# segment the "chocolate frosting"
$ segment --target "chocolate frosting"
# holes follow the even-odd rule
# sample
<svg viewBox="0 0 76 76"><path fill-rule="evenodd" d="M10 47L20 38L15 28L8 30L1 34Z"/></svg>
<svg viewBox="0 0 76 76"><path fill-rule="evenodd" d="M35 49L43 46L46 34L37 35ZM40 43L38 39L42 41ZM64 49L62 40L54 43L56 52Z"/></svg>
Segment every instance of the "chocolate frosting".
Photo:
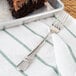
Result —
<svg viewBox="0 0 76 76"><path fill-rule="evenodd" d="M22 9L22 7L25 3L27 5L30 0L13 0L13 6L15 10L16 11L18 11L21 7ZM38 0L31 0L32 2L32 4L37 4L38 2ZM45 3L47 0L44 0Z"/></svg>

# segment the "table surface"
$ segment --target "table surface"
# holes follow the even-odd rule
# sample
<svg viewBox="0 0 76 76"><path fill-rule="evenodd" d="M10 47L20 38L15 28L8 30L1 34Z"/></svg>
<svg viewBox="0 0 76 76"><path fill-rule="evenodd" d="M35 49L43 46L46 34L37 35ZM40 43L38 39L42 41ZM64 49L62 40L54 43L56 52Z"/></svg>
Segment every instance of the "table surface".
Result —
<svg viewBox="0 0 76 76"><path fill-rule="evenodd" d="M76 17L76 0L62 0L63 4L64 2L65 9L69 14L70 12L70 16L71 14L75 19Z"/></svg>

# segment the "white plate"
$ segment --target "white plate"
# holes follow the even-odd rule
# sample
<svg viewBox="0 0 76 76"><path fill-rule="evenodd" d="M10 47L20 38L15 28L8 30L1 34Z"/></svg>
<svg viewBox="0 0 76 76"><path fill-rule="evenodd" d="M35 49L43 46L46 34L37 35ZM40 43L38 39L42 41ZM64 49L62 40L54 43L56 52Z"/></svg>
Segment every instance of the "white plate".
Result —
<svg viewBox="0 0 76 76"><path fill-rule="evenodd" d="M0 29L2 29L16 26L21 25L24 21L26 23L40 19L45 18L46 18L53 15L54 13L59 11L63 9L64 7L64 6L61 2L60 0L48 0L48 2L44 5L47 5L42 8L34 12L28 16L22 18L16 19L13 18L10 10L9 9L9 5L7 1L8 0L0 0Z"/></svg>

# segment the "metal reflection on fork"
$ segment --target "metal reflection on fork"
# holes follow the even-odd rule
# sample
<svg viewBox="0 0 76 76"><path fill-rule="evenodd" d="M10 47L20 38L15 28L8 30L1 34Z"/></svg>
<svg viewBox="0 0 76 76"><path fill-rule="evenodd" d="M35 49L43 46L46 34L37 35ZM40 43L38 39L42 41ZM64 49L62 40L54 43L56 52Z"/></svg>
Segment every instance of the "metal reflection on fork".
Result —
<svg viewBox="0 0 76 76"><path fill-rule="evenodd" d="M61 27L60 27L54 23L54 25L53 23L50 29L50 32L48 34L40 43L39 45L38 43L38 46L25 58L17 65L17 68L18 70L23 72L24 71L28 69L28 68L32 63L37 53L46 40L51 33L58 33L61 29ZM57 22L57 24L58 24L58 23Z"/></svg>

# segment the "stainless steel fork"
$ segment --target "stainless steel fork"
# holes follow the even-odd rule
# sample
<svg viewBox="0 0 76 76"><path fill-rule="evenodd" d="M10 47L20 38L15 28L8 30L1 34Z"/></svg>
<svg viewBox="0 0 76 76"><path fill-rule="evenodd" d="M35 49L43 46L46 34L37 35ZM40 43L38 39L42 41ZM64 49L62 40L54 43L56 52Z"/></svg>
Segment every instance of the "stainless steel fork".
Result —
<svg viewBox="0 0 76 76"><path fill-rule="evenodd" d="M25 58L17 65L17 69L21 71L23 71L27 70L27 69L32 63L37 53L46 40L50 34L54 33L58 33L61 29L62 28L58 25L61 23L57 22L54 22L50 28L49 26L50 31L46 37L39 43L41 44L38 44L38 46Z"/></svg>
<svg viewBox="0 0 76 76"><path fill-rule="evenodd" d="M38 45L29 55L28 54L26 58L25 58L17 65L17 69L21 71L23 71L28 70L26 69L30 66L34 59L37 53L41 47L42 46L49 35L50 33L38 44Z"/></svg>

